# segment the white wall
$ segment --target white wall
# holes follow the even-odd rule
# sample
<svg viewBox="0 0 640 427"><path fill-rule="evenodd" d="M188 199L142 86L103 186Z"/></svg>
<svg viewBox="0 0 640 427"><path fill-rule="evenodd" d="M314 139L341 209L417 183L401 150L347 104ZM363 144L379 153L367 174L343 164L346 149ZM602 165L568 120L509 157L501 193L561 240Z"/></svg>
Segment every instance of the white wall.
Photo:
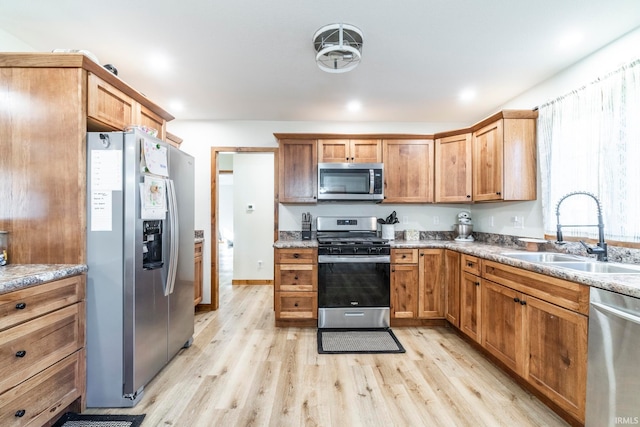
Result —
<svg viewBox="0 0 640 427"><path fill-rule="evenodd" d="M0 52L34 52L35 50L31 46L16 38L12 35L1 29L0 30Z"/></svg>
<svg viewBox="0 0 640 427"><path fill-rule="evenodd" d="M234 157L234 248L233 280L273 280L273 235L274 213L273 209L274 179L274 153L237 153Z"/></svg>

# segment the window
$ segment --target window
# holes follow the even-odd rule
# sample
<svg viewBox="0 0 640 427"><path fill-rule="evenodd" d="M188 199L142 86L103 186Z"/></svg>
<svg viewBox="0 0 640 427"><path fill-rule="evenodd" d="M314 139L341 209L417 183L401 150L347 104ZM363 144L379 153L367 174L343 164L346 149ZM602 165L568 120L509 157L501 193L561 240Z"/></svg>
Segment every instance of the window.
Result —
<svg viewBox="0 0 640 427"><path fill-rule="evenodd" d="M556 229L556 204L565 194L575 191L587 191L597 196L601 200L605 229L605 237L610 240L640 243L640 138L640 60L636 60L586 86L569 93L540 107L538 122L538 147L540 160L543 216L545 233L555 235ZM561 224L597 224L595 202L589 197L571 197L562 203L560 220ZM596 227L583 228L563 228L563 235L597 238L598 232Z"/></svg>

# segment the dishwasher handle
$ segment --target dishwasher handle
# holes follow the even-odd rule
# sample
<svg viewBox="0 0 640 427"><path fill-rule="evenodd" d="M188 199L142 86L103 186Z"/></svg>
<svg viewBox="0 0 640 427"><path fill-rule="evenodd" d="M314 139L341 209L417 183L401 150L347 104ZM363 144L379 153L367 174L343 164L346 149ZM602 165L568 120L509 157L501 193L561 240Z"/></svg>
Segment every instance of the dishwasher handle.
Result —
<svg viewBox="0 0 640 427"><path fill-rule="evenodd" d="M614 307L597 302L591 302L591 304L601 311L620 317L626 320L640 325L640 316L636 316L634 315L618 309Z"/></svg>

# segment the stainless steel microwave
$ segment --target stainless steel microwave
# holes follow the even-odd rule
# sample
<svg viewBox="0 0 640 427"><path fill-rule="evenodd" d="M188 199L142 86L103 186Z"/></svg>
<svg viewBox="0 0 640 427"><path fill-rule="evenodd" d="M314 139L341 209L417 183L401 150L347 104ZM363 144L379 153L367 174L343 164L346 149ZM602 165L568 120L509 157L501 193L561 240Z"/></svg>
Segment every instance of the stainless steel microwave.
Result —
<svg viewBox="0 0 640 427"><path fill-rule="evenodd" d="M318 163L318 200L321 201L350 201L363 200L378 201L382 201L384 197L383 191L384 175L384 168L382 163Z"/></svg>

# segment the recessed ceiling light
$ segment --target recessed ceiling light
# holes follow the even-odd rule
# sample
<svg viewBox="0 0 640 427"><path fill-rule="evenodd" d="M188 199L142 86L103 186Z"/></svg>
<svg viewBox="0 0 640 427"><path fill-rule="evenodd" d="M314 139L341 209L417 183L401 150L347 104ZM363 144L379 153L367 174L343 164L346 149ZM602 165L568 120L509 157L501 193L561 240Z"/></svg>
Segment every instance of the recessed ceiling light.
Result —
<svg viewBox="0 0 640 427"><path fill-rule="evenodd" d="M462 90L459 94L459 99L463 102L469 102L476 98L477 93L475 89L473 88L467 88Z"/></svg>
<svg viewBox="0 0 640 427"><path fill-rule="evenodd" d="M357 101L353 100L355 101L350 101L347 105L347 110L351 112L356 112L361 110L362 109L362 105L360 101Z"/></svg>
<svg viewBox="0 0 640 427"><path fill-rule="evenodd" d="M574 47L580 43L583 40L584 36L582 32L575 30L569 30L561 36L559 40L557 45L559 49L564 50Z"/></svg>

